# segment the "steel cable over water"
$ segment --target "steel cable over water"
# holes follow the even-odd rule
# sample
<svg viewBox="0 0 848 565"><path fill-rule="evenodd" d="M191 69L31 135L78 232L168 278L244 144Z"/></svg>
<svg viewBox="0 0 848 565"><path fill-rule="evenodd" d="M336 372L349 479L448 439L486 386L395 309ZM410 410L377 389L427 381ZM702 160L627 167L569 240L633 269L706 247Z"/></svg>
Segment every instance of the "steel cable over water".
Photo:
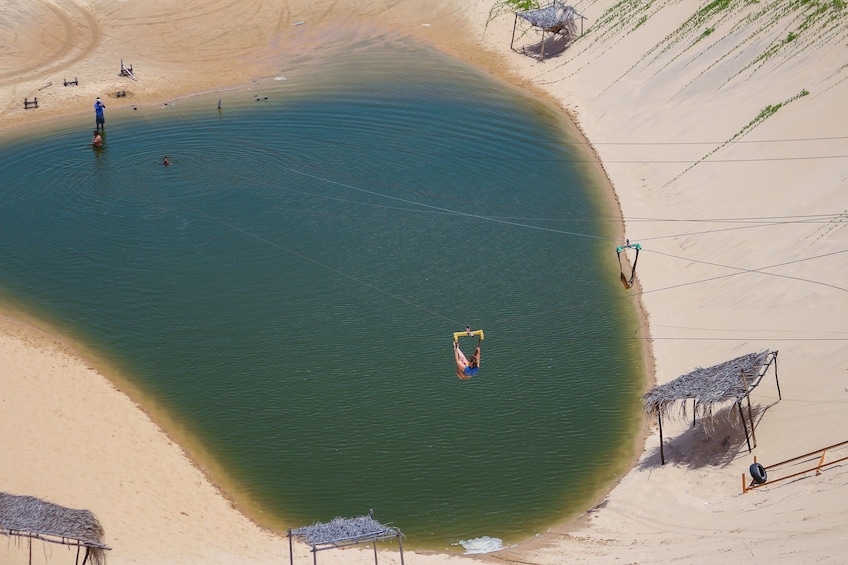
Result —
<svg viewBox="0 0 848 565"><path fill-rule="evenodd" d="M581 228L582 237L503 218L591 217L598 205L591 180L564 160L546 159L525 170L518 159L494 159L488 166L448 155L537 156L540 148L527 141L565 135L534 100L426 50L386 74L333 72L330 85L285 84L257 93L231 93L219 115L213 97L110 113L103 151L92 151L86 126L73 127L7 149L0 156L5 202L0 223L0 283L9 297L112 362L207 449L237 489L236 495L293 526L369 510L403 530L411 546L439 548L487 534L510 541L531 536L570 512L581 511L630 447L639 418L641 344L615 340L636 324L628 303L616 303L614 271L600 263L609 235L602 220ZM465 384L455 378L450 336L467 323L486 329L482 374ZM382 69L393 54L363 55L359 68ZM569 339L576 326L600 337ZM429 66L415 67L415 57L427 58ZM405 153L373 148L409 147Z"/></svg>

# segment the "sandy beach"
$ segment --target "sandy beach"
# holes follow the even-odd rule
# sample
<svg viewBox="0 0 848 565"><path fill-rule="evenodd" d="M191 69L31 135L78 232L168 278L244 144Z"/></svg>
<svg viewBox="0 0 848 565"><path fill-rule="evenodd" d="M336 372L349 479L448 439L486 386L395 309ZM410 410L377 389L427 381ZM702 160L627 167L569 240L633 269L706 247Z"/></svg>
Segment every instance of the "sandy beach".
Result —
<svg viewBox="0 0 848 565"><path fill-rule="evenodd" d="M0 8L0 136L15 136L91 110L95 96L103 97L108 111L121 106L155 104L196 93L241 87L275 75L295 55L320 53L324 46L358 37L414 37L557 104L572 117L596 153L620 204L626 237L642 246L632 303L645 312L653 370L649 387L756 350L778 351L781 399L771 373L751 395L758 445L750 454L736 412L725 406L710 423L666 419L663 423L665 465L660 464L658 427L653 420L636 466L578 521L559 524L541 536L488 555L466 556L405 552L405 563L435 565L473 561L551 565L563 563L705 563L757 560L779 563L844 563L848 547L848 468L843 462L745 493L741 491L754 456L766 466L848 440L848 109L848 11L843 2L659 2L636 7L603 0L575 3L588 33L567 48L541 60L510 50L515 18L510 12L488 21L491 0L420 0L333 2L250 0L124 1L6 0ZM288 558L289 540L248 520L100 364L17 311L0 316L0 407L2 492L33 495L64 506L91 509L104 526L111 564L277 563ZM31 563L69 563L75 550L34 541ZM321 553L321 563L372 563L374 552L366 548ZM0 563L29 563L27 542L11 538L0 546ZM379 563L400 563L393 544L384 544ZM515 47L533 44L533 33L516 36ZM297 563L310 561L307 547L297 544ZM135 79L120 75L121 61L132 66ZM848 456L845 449L825 454L825 461ZM23 101L37 98L39 107L25 110Z"/></svg>

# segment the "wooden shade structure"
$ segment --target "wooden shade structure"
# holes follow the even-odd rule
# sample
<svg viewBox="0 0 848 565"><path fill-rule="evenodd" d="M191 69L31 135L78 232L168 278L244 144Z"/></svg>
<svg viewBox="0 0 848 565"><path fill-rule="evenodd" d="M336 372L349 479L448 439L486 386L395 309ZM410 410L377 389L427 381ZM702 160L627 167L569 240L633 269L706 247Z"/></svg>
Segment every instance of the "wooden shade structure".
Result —
<svg viewBox="0 0 848 565"><path fill-rule="evenodd" d="M662 464L664 464L663 435L662 426L663 416L669 414L675 406L679 407L682 415L686 416L688 400L692 400L693 426L697 415L706 416L711 415L717 405L732 402L737 406L750 452L752 436L756 448L756 440L750 400L750 392L757 387L770 367L774 366L775 378L779 398L781 398L779 384L777 377L777 351L761 351L741 356L708 368L698 368L667 383L654 388L643 396L643 403L646 413L657 418L660 436L660 452ZM751 427L750 437L741 402L747 399L748 417Z"/></svg>
<svg viewBox="0 0 848 565"><path fill-rule="evenodd" d="M294 564L293 539L297 539L310 546L313 557L313 564L317 563L317 552L324 550L338 548L370 542L374 543L374 558L377 565L377 554L376 541L396 538L398 542L401 565L404 563L402 539L403 535L399 529L381 524L373 518L373 509L368 515L352 518L346 518L338 517L327 523L318 522L312 525L295 529L289 529L288 533L290 549L290 564Z"/></svg>
<svg viewBox="0 0 848 565"><path fill-rule="evenodd" d="M104 530L91 511L66 508L31 496L18 496L0 492L0 534L29 539L31 560L31 540L35 539L51 543L77 547L76 559L79 564L79 549L86 548L82 564L105 565L106 559L105 551L112 549L103 543Z"/></svg>

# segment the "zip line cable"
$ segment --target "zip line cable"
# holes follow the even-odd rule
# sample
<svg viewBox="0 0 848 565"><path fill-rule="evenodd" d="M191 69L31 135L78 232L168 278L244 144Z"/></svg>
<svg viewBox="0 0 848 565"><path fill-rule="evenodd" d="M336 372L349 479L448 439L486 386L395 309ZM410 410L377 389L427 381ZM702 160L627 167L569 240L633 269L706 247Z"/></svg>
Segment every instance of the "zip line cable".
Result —
<svg viewBox="0 0 848 565"><path fill-rule="evenodd" d="M320 181L367 194L397 201L419 207L432 212L460 216L505 224L520 227L585 238L614 241L615 238L540 226L519 222L514 218L467 213L457 210L427 204L375 191L370 190L290 167L283 166L284 170ZM751 226L740 226L728 228L679 233L640 239L640 241L648 241L726 231L767 227L772 227L778 225L796 223L815 223L813 218L817 218L822 223L826 223L827 218L838 218L844 214L835 214L831 215L817 215L797 216L797 218L811 218L801 221L788 221L761 223ZM276 188L279 188L317 197L366 205L382 207L381 205L342 199L279 186L260 179L254 179L255 182ZM731 223L748 222L756 220L755 218L728 218L718 219L691 220L701 222L722 222ZM670 219L647 220L639 218L640 221L660 221L675 222L688 221L683 219L676 220ZM407 208L387 207L388 208L409 211L416 211ZM597 221L588 217L577 221ZM538 222L539 218L522 218L526 220L532 219ZM550 219L550 221L563 221L560 219ZM848 215L844 220L848 224ZM624 221L632 221L626 217ZM621 221L616 218L615 223Z"/></svg>
<svg viewBox="0 0 848 565"><path fill-rule="evenodd" d="M413 151L396 146L389 147L341 141L327 138L305 136L299 137L299 141L309 141L341 147L348 147L371 151L401 153L418 157L434 157L447 156L469 160L496 161L500 162L513 160L523 162L603 163L608 164L672 164L754 162L766 162L848 158L848 154L780 157L744 158L732 159L717 159L700 157L693 159L602 159L595 157L569 158L541 158L525 156L512 157L501 155L492 155L466 154ZM669 142L642 143L608 142L550 142L538 142L538 144L557 145L568 148L578 145L584 146L603 145L628 145L633 146L646 145L693 145L710 144L706 142L681 143ZM439 137L416 133L420 137ZM847 137L824 138L827 139L848 139ZM713 145L722 145L726 142L718 142ZM746 143L758 143L752 141Z"/></svg>
<svg viewBox="0 0 848 565"><path fill-rule="evenodd" d="M750 273L755 273L820 285L844 292L848 292L848 288L840 287L829 283L782 274L764 272L768 269L799 263L846 253L848 253L848 249L811 257L784 262L755 269L749 269L689 258L654 250L647 250L648 252L668 257L706 265L736 270L736 272L691 282L642 292L641 294L647 294L694 284Z"/></svg>
<svg viewBox="0 0 848 565"><path fill-rule="evenodd" d="M773 337L763 338L715 338L693 337L653 337L649 339L655 340L696 341L755 341L765 340L772 341L803 342L822 342L833 341L837 342L848 341L848 338L830 338L826 337L818 338L777 338Z"/></svg>
<svg viewBox="0 0 848 565"><path fill-rule="evenodd" d="M717 218L663 218L641 217L625 217L623 220L633 222L639 221L652 222L690 222L713 223L737 223L742 222L786 220L804 220L804 222L815 220L823 221L835 218L842 217L848 222L848 210L843 212L832 214L820 214L777 216L749 217Z"/></svg>
<svg viewBox="0 0 848 565"><path fill-rule="evenodd" d="M381 196L381 197L419 206L429 209L448 214L487 221L521 227L579 237L594 239L610 240L611 238L595 235L568 231L529 225L511 221L504 220L482 215L469 213L417 202L365 189L348 184L317 176L306 172L291 168L286 168L288 171L328 183L373 195Z"/></svg>
<svg viewBox="0 0 848 565"><path fill-rule="evenodd" d="M362 205L389 208L412 212L425 212L458 216L560 234L593 239L608 240L612 238L589 234L543 227L497 217L473 214L439 206L432 205L364 188L292 167L282 166L284 171L350 190L416 207L411 208L388 206L351 200L285 187L278 184L253 177L251 181L271 187L315 197ZM181 204L194 212L254 239L293 255L401 302L447 321L461 325L462 323L396 294L384 290L376 285L307 256L192 206ZM825 286L844 292L848 289L818 281L763 271L769 269L848 252L844 250L804 259L800 259L754 269L749 269L689 258L650 249L646 251L676 259L736 270L737 272L661 288L623 295L629 297L653 293L748 273L757 273ZM829 214L743 218L677 219L649 218L625 218L625 221L642 222L680 222L684 221L701 222L736 223L775 219L792 221L770 222L753 226L744 226L649 238L651 240L731 230L799 223L828 223L846 215L842 214ZM681 339L723 340L740 341L740 338L690 338ZM274 157L269 151L259 147L259 153ZM642 337L629 339L674 339L678 338ZM797 340L819 340L819 338L790 338ZM290 158L303 162L291 153ZM827 338L827 340L841 340L841 338ZM593 221L588 218L578 221Z"/></svg>
<svg viewBox="0 0 848 565"><path fill-rule="evenodd" d="M424 204L407 199L385 194L344 183L288 167L284 167L286 170L318 180L369 194L435 210L439 212L463 216L488 221L492 221L525 228L562 234L595 239L611 240L612 238L530 225L516 222L502 220L477 214L472 214L440 207ZM758 272L762 270L806 260L800 260L758 269L747 269L703 261L652 250L647 250L655 253L683 260L706 264L714 266L738 270L740 275L747 272ZM819 284L848 292L848 289L813 280L772 273L761 273L773 276L777 276L815 284ZM651 238L642 241L673 237L677 237L681 235L674 235ZM827 255L839 254L845 251L839 251ZM704 279L703 283L715 279ZM266 185L275 186L274 184L265 182ZM722 278L729 275L723 275L715 278ZM764 227L759 225L749 227ZM743 229L741 228L725 228L729 229Z"/></svg>
<svg viewBox="0 0 848 565"><path fill-rule="evenodd" d="M415 151L411 151L394 146L388 147L359 144L324 138L310 137L301 137L300 140L307 140L339 146L376 150L381 152L399 152L417 156L438 156L438 154ZM741 140L730 143L751 144L755 143L790 142L848 139L847 135L826 137L782 139L758 141L750 140ZM598 144L621 145L652 145L713 144L711 142L598 142ZM508 218L500 217L475 215L437 207L406 200L397 199L404 202L454 214L466 215L471 217L484 218L494 221ZM606 160L602 162L615 163L683 163L702 162L700 160L621 161ZM314 176L318 180L337 184L390 199L388 195L369 191L322 177ZM758 218L728 218L723 220L705 219L667 219L662 221L738 221L755 220ZM837 156L753 159L740 161L783 160L848 157L848 155ZM539 144L555 144L567 146L580 145L587 145L587 142L573 141L575 142L545 141ZM579 236L585 236L585 234L560 230L550 230L563 234ZM514 224L519 227L527 227L533 229L546 229L524 224ZM664 238L675 237L679 235L693 235L699 232L688 233L660 237ZM642 220L641 218L630 218L624 217L624 222ZM312 176L306 172L290 169L293 172L307 176ZM478 158L504 160L503 156ZM563 162L586 162L586 160L567 160ZM542 159L537 161L556 161L559 159ZM720 160L711 160L706 162L725 162ZM430 134L422 134L418 132L418 136L429 136ZM595 158L588 162L601 162ZM596 217L586 221L597 221ZM726 162L734 162L740 160L729 160ZM527 158L516 158L523 161ZM452 152L451 157L457 157ZM830 217L825 215L819 215L823 217ZM259 148L261 152L266 152ZM659 239L659 237L649 239Z"/></svg>
<svg viewBox="0 0 848 565"><path fill-rule="evenodd" d="M657 142L638 141L632 142L620 142L610 141L586 142L578 141L578 143L589 145L615 145L634 146L681 145L721 145L727 143L728 145L745 144L776 143L788 143L818 141L824 141L847 140L848 136L824 136L822 137L777 139L753 140L717 141L669 141L665 142L661 141ZM555 142L540 142L543 143L557 143Z"/></svg>
<svg viewBox="0 0 848 565"><path fill-rule="evenodd" d="M477 155L459 155L451 152L450 157L461 157L465 159L477 159L502 161L513 159L523 161L546 162L555 162L637 164L686 164L697 163L758 162L848 158L846 154L790 157L774 157L739 159L711 159L705 160L703 156L696 159L621 160L601 160L597 158L567 159L552 158L543 159L524 156L516 157ZM536 141L538 145L553 145L568 148L578 145L583 146L608 145L637 147L705 145L727 146L741 144L750 145L764 143L793 143L819 141L835 141L848 139L848 136L823 136L819 137L762 140L708 141L654 141L650 142L584 141L578 139L566 141ZM397 152L422 157L428 156L437 157L446 154L412 151L396 145L391 147L377 146L325 138L305 136L299 137L299 141L310 141L332 145L384 152ZM443 135L416 132L416 136L440 139Z"/></svg>
<svg viewBox="0 0 848 565"><path fill-rule="evenodd" d="M714 234L723 232L762 228L796 224L821 224L826 225L833 222L832 220L827 222L823 221L804 221L782 222L760 223L753 225L730 227L687 232L682 232L668 235L640 238L641 242L675 238L696 235ZM848 219L838 223L844 223L848 224Z"/></svg>
<svg viewBox="0 0 848 565"><path fill-rule="evenodd" d="M695 284L699 284L716 280L748 273L757 273L821 285L848 292L848 289L810 279L806 279L794 276L763 272L764 270L796 263L803 262L846 252L847 250L830 253L824 255L802 259L771 265L757 269L750 269L726 265L688 258L668 253L652 250L645 250L647 251L686 261L701 263L713 266L737 270L737 272L680 284L659 289L655 289L641 292L640 295L658 292ZM323 177L288 167L283 168L295 173L304 175L310 178L351 189L417 206L421 205L426 208L433 209L439 213L456 214L486 220L492 220L490 218L483 216L459 212L445 208L420 204L420 203L410 200L356 187L348 183L343 183ZM342 272L313 260L313 262L358 282L360 282L382 293L397 299L403 302L427 312L448 320L448 318L418 304L413 303L399 296L388 293L376 286L346 274ZM572 232L565 232L558 230L547 229L525 224L518 224L514 222L504 222L512 225L516 225L533 229L541 229L554 232L589 237L587 234L575 234ZM279 187L273 183L254 178L254 181L274 187ZM305 193L316 197L315 193ZM600 238L600 236L592 236L590 237ZM322 195L316 195L319 197L325 197ZM642 339L653 339L651 338L639 338ZM738 228L727 228L730 229L740 229ZM817 338L808 338L814 340ZM299 256L303 255L294 253ZM304 191L296 191L302 193ZM241 231L245 231L238 228Z"/></svg>
<svg viewBox="0 0 848 565"><path fill-rule="evenodd" d="M418 207L419 210L399 207L394 207L362 202L290 188L255 177L250 177L253 182L274 188L319 198L362 205L414 212L427 212L458 216L498 223L542 231L591 239L614 241L614 238L579 232L532 225L512 220L507 218L470 213L444 207L432 205L364 188L292 167L284 165L280 167L285 171L350 190ZM257 146L258 152L273 157L269 151ZM302 161L291 154L291 159ZM251 141L244 144L252 145Z"/></svg>
<svg viewBox="0 0 848 565"><path fill-rule="evenodd" d="M422 306L401 296L387 291L369 282L338 269L304 254L291 249L267 238L263 237L216 216L184 203L176 202L181 206L246 236L292 255L364 286L396 300L445 320L459 325L463 324L444 315Z"/></svg>
<svg viewBox="0 0 848 565"><path fill-rule="evenodd" d="M422 204L418 202L365 189L317 175L289 167L284 167L285 170L306 176L313 179L377 196L399 201L405 203L428 208L443 213L456 214L468 217L490 221L497 221L505 224L574 236L608 240L613 239L588 234L542 227L474 214L466 213L441 207ZM641 294L657 292L687 285L701 283L746 273L754 273L759 272L763 274L828 286L838 290L848 291L840 287L814 280L771 273L762 272L763 270L783 265L783 264L774 265L757 269L748 269L707 262L652 250L647 250L658 254L689 261L702 263L714 266L738 270L738 272L681 284L673 287L645 291ZM839 217L839 215L805 215L798 218L805 218L804 222L791 222L794 223L806 223L813 219L833 217ZM752 218L736 219L712 220L729 222L750 221ZM756 226L747 226L724 229L744 229L754 227L766 227L760 224ZM648 239L656 239L678 237L682 234L657 237ZM786 222L773 222L765 225L779 225ZM787 264L804 261L805 259L783 263ZM271 185L274 183L265 183Z"/></svg>
<svg viewBox="0 0 848 565"><path fill-rule="evenodd" d="M451 214L463 215L495 221L503 220L508 221L524 220L545 221L594 221L610 219L618 224L622 219L626 222L717 222L763 222L767 220L783 220L787 219L796 220L807 218L809 223L813 223L812 219L819 218L823 223L841 217L848 223L848 210L839 213L827 214L776 216L723 218L668 218L601 216L587 216L583 218L516 218L508 217L470 214L450 209L433 206L405 199L397 198L387 194L372 191L330 179L325 176L320 176L293 169L287 169L292 172L306 176L310 176L314 179L385 198L393 198L399 201L417 206L429 208L435 211ZM418 156L436 156L439 154L431 154L400 149L395 146L388 147L357 144L322 138L299 137L298 140L310 140L333 145L371 149L381 152L400 152ZM829 140L848 139L848 136L837 136L833 137L786 139L782 140L766 140L772 142L807 141L822 139ZM602 239L602 237L560 230L549 230L564 234ZM573 142L543 141L539 144L560 144L571 145L583 142ZM268 151L252 142L248 141L244 144L253 145L263 154L271 156ZM637 145L641 142L599 142L607 144L618 144ZM546 228L523 224L514 224L520 227L547 230ZM690 235L690 233L680 233L661 237L666 238ZM707 144L712 142L680 142L691 144ZM761 143L757 141L743 141L732 142L734 143ZM656 144L677 144L677 142L652 142ZM254 179L269 186L277 186L259 179ZM330 196L319 196L326 199L341 200ZM503 160L502 156L485 158ZM303 190L302 194L318 196ZM779 225L780 222L773 222L766 225ZM457 156L453 152L450 156ZM364 205L378 205L362 203ZM395 209L405 210L403 207ZM420 133L416 135L429 135ZM645 241L650 239L641 238Z"/></svg>
<svg viewBox="0 0 848 565"><path fill-rule="evenodd" d="M570 148L576 145L587 147L598 146L652 147L663 146L716 146L749 145L781 143L795 143L818 142L848 140L848 136L822 136L820 137L753 140L740 139L736 140L706 141L594 141L577 139L561 140L548 140L534 141L535 145L556 146ZM347 147L394 152L408 154L416 156L432 156L449 155L444 153L432 153L420 151L413 151L400 147L394 146L388 148L327 138L306 136L299 139ZM443 135L417 131L415 135L420 138L431 138L438 141ZM477 156L481 159L503 160L504 156ZM530 158L530 160L546 161L555 159L536 159ZM514 159L527 160L521 156ZM474 157L465 154L463 158Z"/></svg>
<svg viewBox="0 0 848 565"><path fill-rule="evenodd" d="M753 226L741 226L748 227L770 226L785 224L827 224L841 218L840 223L848 223L848 209L844 213L772 217L766 216L758 218L754 217L748 218L717 218L713 219L707 218L665 218L631 217L599 214L595 215L579 214L557 217L519 216L486 216L495 219L549 222L594 222L599 221L619 223L721 223L737 224L742 223L748 224L757 223Z"/></svg>
<svg viewBox="0 0 848 565"><path fill-rule="evenodd" d="M283 167L287 171L341 187L419 207L419 209L381 205L319 194L280 186L254 177L252 181L268 186L319 198L355 204L412 212L428 212L441 214L462 216L514 226L572 236L611 241L615 241L615 238L523 223L504 217L474 214L418 202L366 189L289 167ZM842 215L815 216L818 220L809 219L807 220L772 222L718 229L676 233L667 235L642 238L639 241L649 241L738 230L772 227L780 225L806 223L832 223L826 218L837 218ZM736 223L747 220L727 219L723 220L691 220L701 222L713 222ZM688 220L672 220L661 219L648 221L680 222ZM596 221L590 218L573 221ZM525 220L540 220L536 218L525 218ZM847 217L844 223L848 223Z"/></svg>
<svg viewBox="0 0 848 565"><path fill-rule="evenodd" d="M497 221L521 227L581 237L612 240L601 236L594 236L571 231L548 228L520 223L504 217L485 216L477 214L471 214L424 204L403 199L397 198L399 201L429 208L433 210L453 214L457 214L480 219L486 219L490 221ZM419 156L434 155L429 153L410 151L394 147L378 147L321 138L302 138L314 141L340 146L380 150L380 152L393 151ZM347 184L294 169L288 169L292 172L327 182L336 184L371 194L387 198L395 198L388 195L366 190ZM701 232L691 232L646 238L642 238L641 241L647 241L722 231L723 230L709 230ZM830 140L835 139L848 139L848 136L837 136L835 137L811 138L802 138L791 140L771 140L776 142L783 141L808 141L820 139ZM747 226L739 229L749 229L769 226ZM746 221L743 219L725 219L725 221ZM753 141L741 141L738 143L757 143ZM624 222L636 220L624 217ZM667 221L686 221L685 219L675 220L664 220ZM586 221L597 221L596 217ZM778 225L777 221L769 225ZM561 142L543 142L547 143L563 143ZM695 161L679 161L688 163ZM615 222L621 221L616 217ZM692 142L696 143L709 143L707 142ZM607 162L619 162L617 161L603 161Z"/></svg>
<svg viewBox="0 0 848 565"><path fill-rule="evenodd" d="M229 221L204 211L196 207L183 202L164 192L164 196L177 206L184 208L248 237L289 254L366 287L386 296L456 325L461 326L465 322L460 322L409 300L401 296L387 291L369 282L285 246L237 225ZM318 196L314 194L304 191L289 189L272 183L264 182L252 177L252 181L274 187L307 195ZM251 142L244 143L257 147L259 153L272 157L274 156L268 151ZM336 200L343 200L321 195L320 197ZM236 180L234 174L230 179L233 185ZM248 123L248 129L252 129Z"/></svg>

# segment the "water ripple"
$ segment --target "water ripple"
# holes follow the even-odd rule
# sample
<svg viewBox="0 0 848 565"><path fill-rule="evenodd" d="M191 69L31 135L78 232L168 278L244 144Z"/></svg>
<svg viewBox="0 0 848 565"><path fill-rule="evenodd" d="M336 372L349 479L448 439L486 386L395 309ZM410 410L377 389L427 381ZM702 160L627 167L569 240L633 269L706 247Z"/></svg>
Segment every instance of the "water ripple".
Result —
<svg viewBox="0 0 848 565"><path fill-rule="evenodd" d="M637 348L619 347L632 318L625 302L613 300L619 281L597 262L602 250L594 238L604 235L583 175L569 163L569 141L548 109L477 72L430 51L403 47L390 53L357 48L340 61L251 92L230 93L221 112L208 97L110 114L103 150L92 150L86 129L75 126L0 152L3 207L0 211L0 285L18 301L75 329L76 336L120 365L198 438L242 489L266 511L300 524L373 509L402 528L413 546L442 548L493 533L508 541L527 537L589 499L586 488L598 488L594 472L631 439L628 428L640 379ZM455 377L451 335L467 323L485 329L481 375L464 383ZM585 239L549 227L575 217L584 219Z"/></svg>

